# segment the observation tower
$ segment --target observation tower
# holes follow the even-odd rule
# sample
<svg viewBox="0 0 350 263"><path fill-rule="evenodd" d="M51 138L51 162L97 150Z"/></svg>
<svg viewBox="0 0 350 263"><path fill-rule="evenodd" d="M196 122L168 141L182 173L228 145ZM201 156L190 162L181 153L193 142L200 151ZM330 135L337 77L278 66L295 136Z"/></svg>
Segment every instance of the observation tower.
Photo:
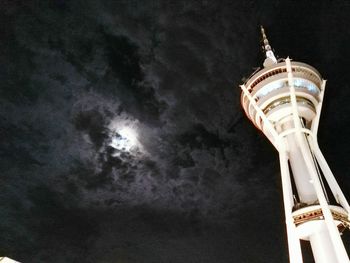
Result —
<svg viewBox="0 0 350 263"><path fill-rule="evenodd" d="M267 38L263 27L261 27L264 49L266 58L261 69L256 72L242 85L241 104L247 116L256 127L264 133L277 150L279 155L285 216L288 239L289 257L291 263L303 263L300 240L310 241L315 263L350 263L348 255L341 238L341 232L350 227L350 207L323 155L318 145L317 135L326 82L315 68L302 62L293 61L289 58L277 60Z"/></svg>

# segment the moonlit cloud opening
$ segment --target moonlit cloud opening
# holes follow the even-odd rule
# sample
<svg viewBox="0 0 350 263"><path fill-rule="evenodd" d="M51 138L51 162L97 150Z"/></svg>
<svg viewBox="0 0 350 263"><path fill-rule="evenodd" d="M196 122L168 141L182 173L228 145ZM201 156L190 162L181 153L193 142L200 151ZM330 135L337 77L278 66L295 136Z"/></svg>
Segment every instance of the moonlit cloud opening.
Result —
<svg viewBox="0 0 350 263"><path fill-rule="evenodd" d="M112 120L109 126L110 134L110 141L109 145L116 150L115 156L122 152L126 152L132 154L143 153L144 151L142 144L140 141L139 130L139 124L137 120L133 120L125 119L119 118L121 119L116 119Z"/></svg>
<svg viewBox="0 0 350 263"><path fill-rule="evenodd" d="M137 147L138 143L136 131L128 127L125 127L115 132L116 133L112 139L110 146L118 150L125 151L129 152L131 149Z"/></svg>

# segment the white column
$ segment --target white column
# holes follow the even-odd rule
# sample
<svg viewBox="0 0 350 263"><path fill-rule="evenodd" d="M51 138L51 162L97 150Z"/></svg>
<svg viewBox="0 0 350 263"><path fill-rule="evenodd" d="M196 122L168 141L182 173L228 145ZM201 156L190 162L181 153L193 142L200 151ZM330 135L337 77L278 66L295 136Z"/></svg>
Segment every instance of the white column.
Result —
<svg viewBox="0 0 350 263"><path fill-rule="evenodd" d="M294 180L300 200L301 202L309 204L313 203L318 200L316 192L314 188L304 159L300 149L298 146L296 137L295 132L286 136L287 138L289 153L289 158L290 164L292 171Z"/></svg>
<svg viewBox="0 0 350 263"><path fill-rule="evenodd" d="M329 232L326 226L325 222L322 222L322 227L320 227L320 229L310 236L310 242L314 257L315 261L315 263L346 263L344 262L340 262L337 260L337 256L329 234Z"/></svg>
<svg viewBox="0 0 350 263"><path fill-rule="evenodd" d="M288 161L284 138L280 138L279 145L279 151L281 175L283 195L284 207L288 241L289 256L290 262L295 263L303 263L300 241L297 235L296 227L292 215L293 199L293 195L288 164Z"/></svg>
<svg viewBox="0 0 350 263"><path fill-rule="evenodd" d="M316 139L309 139L310 143L312 147L312 149L317 159L319 165L331 190L333 195L338 203L348 212L348 217L350 220L350 208L349 204L344 195L331 170L320 149L318 143Z"/></svg>

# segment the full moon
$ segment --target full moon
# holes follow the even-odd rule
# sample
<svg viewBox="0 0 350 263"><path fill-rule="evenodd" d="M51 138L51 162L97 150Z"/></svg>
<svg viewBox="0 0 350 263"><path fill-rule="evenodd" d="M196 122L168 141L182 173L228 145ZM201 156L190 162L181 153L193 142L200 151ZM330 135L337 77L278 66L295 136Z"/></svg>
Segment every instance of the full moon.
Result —
<svg viewBox="0 0 350 263"><path fill-rule="evenodd" d="M112 141L110 145L114 148L123 151L130 151L138 146L137 134L136 131L128 127L124 127L119 130L117 130L112 139Z"/></svg>

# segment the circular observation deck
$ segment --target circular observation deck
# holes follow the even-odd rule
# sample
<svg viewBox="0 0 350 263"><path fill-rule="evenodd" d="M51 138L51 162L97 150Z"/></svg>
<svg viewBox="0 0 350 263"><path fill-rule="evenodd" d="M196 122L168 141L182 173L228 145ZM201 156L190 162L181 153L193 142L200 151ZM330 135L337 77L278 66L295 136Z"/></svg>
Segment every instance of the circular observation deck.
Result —
<svg viewBox="0 0 350 263"><path fill-rule="evenodd" d="M245 85L258 106L264 113L269 120L273 122L280 122L286 117L292 114L290 95L290 88L288 84L288 74L286 64L284 61L263 69L259 71L249 78ZM311 66L300 62L291 61L291 65L293 76L293 83L295 90L299 115L309 122L315 117L316 111L316 107L319 101L319 96L323 80L319 72ZM241 97L241 103L247 116L258 128L262 130L262 121L251 104L246 95L242 92Z"/></svg>

